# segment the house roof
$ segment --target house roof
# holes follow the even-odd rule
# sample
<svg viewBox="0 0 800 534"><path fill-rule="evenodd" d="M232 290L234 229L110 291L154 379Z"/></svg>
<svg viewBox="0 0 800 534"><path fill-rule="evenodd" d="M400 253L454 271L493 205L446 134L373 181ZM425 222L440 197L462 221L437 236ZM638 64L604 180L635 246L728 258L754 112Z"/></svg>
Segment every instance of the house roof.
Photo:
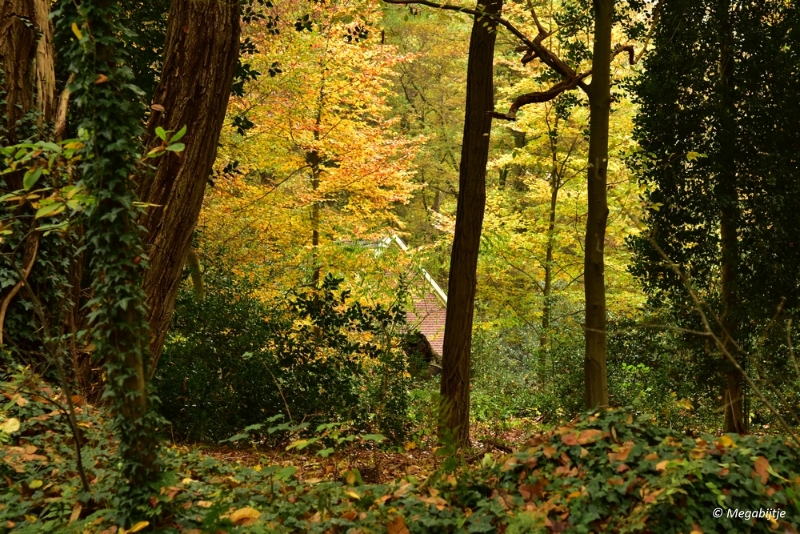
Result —
<svg viewBox="0 0 800 534"><path fill-rule="evenodd" d="M412 305L412 310L407 311L407 320L408 324L416 326L423 335L428 339L434 352L441 356L443 352L443 345L447 300L446 294L426 269L418 267L422 279L419 287L423 296L415 299ZM394 243L406 254L409 247L396 235L382 239L383 249Z"/></svg>

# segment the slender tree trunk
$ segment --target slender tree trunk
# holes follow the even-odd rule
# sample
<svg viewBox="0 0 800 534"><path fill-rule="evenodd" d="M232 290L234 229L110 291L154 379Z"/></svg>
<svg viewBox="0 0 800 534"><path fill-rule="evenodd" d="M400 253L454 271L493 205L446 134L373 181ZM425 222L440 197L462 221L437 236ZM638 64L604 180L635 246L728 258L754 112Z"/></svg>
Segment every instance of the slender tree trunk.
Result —
<svg viewBox="0 0 800 534"><path fill-rule="evenodd" d="M320 135L322 112L324 104L324 89L325 81L324 76L320 86L318 107L315 122L315 129L313 135L315 145L313 150L306 154L306 160L310 167L311 171L311 181L312 189L316 195L320 186L321 170L320 164L321 160L318 144L320 140ZM312 255L314 266L312 277L312 283L314 288L318 288L320 280L321 270L318 251L320 242L320 236L319 232L320 222L320 203L316 198L312 205L311 221L312 225Z"/></svg>
<svg viewBox="0 0 800 534"><path fill-rule="evenodd" d="M594 0L595 24L592 75L589 98L590 104L590 128L588 174L588 208L585 245L584 279L585 289L585 399L587 408L608 407L608 395L606 369L606 306L604 276L604 246L606 226L608 215L607 192L608 149L609 139L611 41L612 19L614 11L614 0Z"/></svg>
<svg viewBox="0 0 800 534"><path fill-rule="evenodd" d="M552 281L553 251L555 239L555 225L558 195L561 186L557 160L558 126L559 122L558 115L556 115L555 122L549 133L551 157L550 190L551 194L547 238L543 299L542 328L540 336L540 379L543 385L546 381L546 374L550 341L550 335L552 308Z"/></svg>
<svg viewBox="0 0 800 534"><path fill-rule="evenodd" d="M547 359L547 355L549 351L552 310L552 283L553 261L553 253L555 238L555 226L558 196L560 187L556 166L554 165L551 175L551 192L548 229L546 250L543 297L542 330L540 337L540 357L541 379L543 383L546 379Z"/></svg>
<svg viewBox="0 0 800 534"><path fill-rule="evenodd" d="M740 261L738 244L739 202L736 181L736 163L730 152L736 145L735 116L736 112L732 93L734 85L734 65L731 47L733 35L730 0L719 0L717 17L720 22L720 77L719 81L720 101L720 146L724 148L718 156L721 171L717 179L716 190L720 205L721 270L721 286L723 306L723 323L726 333L722 338L727 350L736 357L734 342L738 336L737 311L738 305L737 282L738 265ZM743 407L743 378L741 373L724 360L723 371L726 385L723 389L724 417L724 432L747 433L747 424Z"/></svg>
<svg viewBox="0 0 800 534"><path fill-rule="evenodd" d="M476 17L471 34L467 72L466 112L459 179L459 188L455 232L451 256L448 290L448 299L443 346L441 393L442 410L439 434L441 439L450 433L458 445L465 446L469 445L470 365L472 328L476 283L476 274L480 239L486 199L485 185L491 124L491 117L486 113L493 110L493 59L497 25L488 17ZM478 9L490 14L500 14L503 0L479 0Z"/></svg>
<svg viewBox="0 0 800 534"><path fill-rule="evenodd" d="M217 146L229 99L239 50L240 21L239 0L213 1L173 0L168 17L164 64L161 80L153 98L153 105L163 106L164 111L154 110L148 123L145 141L148 145L156 141L155 130L158 126L175 131L186 125L188 132L183 139L186 148L180 156L169 154L159 159L156 173L141 179L138 191L141 200L159 206L149 208L141 221L147 231L147 244L150 262L144 278L151 338L150 347L151 361L149 372L152 377L161 353L174 307L185 258L201 207L205 188L217 153Z"/></svg>

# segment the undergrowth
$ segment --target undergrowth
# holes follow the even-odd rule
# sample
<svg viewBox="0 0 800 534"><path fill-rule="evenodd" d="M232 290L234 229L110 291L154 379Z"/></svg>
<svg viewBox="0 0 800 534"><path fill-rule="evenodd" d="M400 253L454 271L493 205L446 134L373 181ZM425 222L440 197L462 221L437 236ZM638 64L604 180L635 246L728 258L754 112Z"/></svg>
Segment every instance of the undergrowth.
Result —
<svg viewBox="0 0 800 534"><path fill-rule="evenodd" d="M64 400L57 390L27 374L0 385L5 402L0 413L0 476L7 486L0 494L0 533L162 532L199 534L205 532L329 532L350 533L499 532L504 533L567 532L796 532L794 525L800 524L800 461L782 436L729 436L690 438L653 425L649 418L617 410L582 417L562 427L534 435L514 453L501 456L483 454L443 456L438 469L427 477L407 475L386 484L365 484L357 470L345 471L338 480L300 480L295 466L246 465L224 461L187 448L165 447L167 472L127 531L116 524L115 499L122 482L113 467L116 445L103 410L79 402L76 413L81 436L83 462L92 492L83 494L79 484L72 436L60 407ZM730 517L738 511L775 509L777 517ZM713 516L716 507L723 511L721 519Z"/></svg>

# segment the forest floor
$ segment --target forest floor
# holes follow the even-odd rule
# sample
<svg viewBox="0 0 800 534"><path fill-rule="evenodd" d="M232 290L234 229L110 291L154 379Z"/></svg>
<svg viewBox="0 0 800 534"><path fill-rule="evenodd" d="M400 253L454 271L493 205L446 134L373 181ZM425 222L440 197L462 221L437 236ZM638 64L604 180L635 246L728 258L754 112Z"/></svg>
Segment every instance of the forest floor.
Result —
<svg viewBox="0 0 800 534"><path fill-rule="evenodd" d="M303 454L285 451L283 447L269 448L218 446L203 444L173 444L176 450L186 453L192 450L217 461L249 467L272 465L285 467L290 466L297 469L297 480L313 483L340 479L344 473L357 469L365 483L382 484L411 475L424 480L442 466L442 456L437 454L436 441L429 437L421 440L409 441L400 446L384 448L348 447L334 456L321 458L312 453ZM532 436L532 421L520 419L509 425L514 428L498 431L487 425L473 425L472 436L480 436L473 441L472 452L465 458L468 464L479 463L486 453L502 454L524 449L526 441Z"/></svg>
<svg viewBox="0 0 800 534"><path fill-rule="evenodd" d="M800 518L800 461L796 448L785 437L731 435L690 437L655 426L650 418L616 410L584 416L564 426L533 432L524 423L505 431L476 427L473 436L492 436L477 440L475 449L456 454L446 448L435 449L429 438L397 445L377 444L358 439L323 459L312 447L300 452L253 448L252 441L233 447L164 444L162 454L166 474L122 529L117 504L125 483L119 479L115 436L109 431L107 412L86 404L76 408L88 491L83 490L75 460L73 436L60 408L64 400L50 385L30 379L22 383L0 385L6 401L0 414L0 502L0 534L78 533L119 534L147 532L186 534L313 532L323 534L494 532L509 534L567 532L776 532L796 534Z"/></svg>

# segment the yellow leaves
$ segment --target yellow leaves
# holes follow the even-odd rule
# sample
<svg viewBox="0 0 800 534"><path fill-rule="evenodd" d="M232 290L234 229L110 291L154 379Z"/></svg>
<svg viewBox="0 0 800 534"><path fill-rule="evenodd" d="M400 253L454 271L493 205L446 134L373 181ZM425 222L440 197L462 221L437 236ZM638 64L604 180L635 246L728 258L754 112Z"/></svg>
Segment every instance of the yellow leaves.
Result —
<svg viewBox="0 0 800 534"><path fill-rule="evenodd" d="M140 531L149 526L151 524L147 521L140 521L131 527L131 529L127 530L127 534L132 534Z"/></svg>
<svg viewBox="0 0 800 534"><path fill-rule="evenodd" d="M206 501L203 500L196 502L197 506L198 506L202 508L209 508L214 504L210 501Z"/></svg>
<svg viewBox="0 0 800 534"><path fill-rule="evenodd" d="M20 423L19 419L15 418L10 418L2 423L0 426L0 432L7 433L5 434L10 434L18 431L20 427Z"/></svg>
<svg viewBox="0 0 800 534"><path fill-rule="evenodd" d="M403 448L406 451L410 451L417 448L417 444L413 441L409 441L404 443Z"/></svg>
<svg viewBox="0 0 800 534"><path fill-rule="evenodd" d="M728 448L737 448L737 446L731 437L727 435L723 435L717 442L717 449Z"/></svg>
<svg viewBox="0 0 800 534"><path fill-rule="evenodd" d="M260 512L252 507L244 507L233 512L230 516L230 520L237 526L248 526L254 524L260 516Z"/></svg>
<svg viewBox="0 0 800 534"><path fill-rule="evenodd" d="M28 484L29 489L36 489L40 488L43 484L43 480L35 479Z"/></svg>
<svg viewBox="0 0 800 534"><path fill-rule="evenodd" d="M78 40L82 40L83 36L83 35L76 22L71 23L71 29L73 33L77 38Z"/></svg>
<svg viewBox="0 0 800 534"><path fill-rule="evenodd" d="M345 491L344 494L350 497L355 500L360 500L361 498L355 491L349 490L351 491Z"/></svg>
<svg viewBox="0 0 800 534"><path fill-rule="evenodd" d="M79 519L82 511L82 505L81 503L77 503L73 508L69 519L68 524L72 524L73 523Z"/></svg>

